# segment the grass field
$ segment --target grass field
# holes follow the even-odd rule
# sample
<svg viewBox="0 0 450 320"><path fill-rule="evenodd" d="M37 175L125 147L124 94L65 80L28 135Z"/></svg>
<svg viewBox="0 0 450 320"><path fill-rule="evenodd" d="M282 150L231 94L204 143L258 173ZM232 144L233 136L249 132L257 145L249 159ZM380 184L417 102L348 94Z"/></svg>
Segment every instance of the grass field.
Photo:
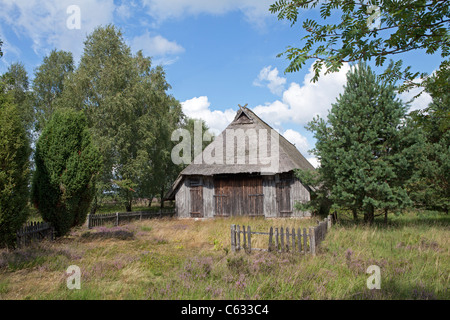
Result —
<svg viewBox="0 0 450 320"><path fill-rule="evenodd" d="M88 230L84 227L74 229L70 235L54 242L43 242L34 246L13 251L0 251L0 299L248 299L450 299L450 216L434 213L409 212L401 216L392 216L388 226L384 226L381 221L372 226L357 225L350 221L342 221L330 230L316 257L276 253L230 253L230 224L250 225L254 231L267 231L269 227L307 227L316 224L315 219L267 219L236 218L199 221L171 219L157 219L131 223L119 227L107 226ZM71 265L79 266L81 270L81 290L68 290L66 269ZM378 265L381 271L381 290L368 290L366 283L370 275L365 272L370 265ZM266 246L267 237L256 235L253 245L259 247Z"/></svg>

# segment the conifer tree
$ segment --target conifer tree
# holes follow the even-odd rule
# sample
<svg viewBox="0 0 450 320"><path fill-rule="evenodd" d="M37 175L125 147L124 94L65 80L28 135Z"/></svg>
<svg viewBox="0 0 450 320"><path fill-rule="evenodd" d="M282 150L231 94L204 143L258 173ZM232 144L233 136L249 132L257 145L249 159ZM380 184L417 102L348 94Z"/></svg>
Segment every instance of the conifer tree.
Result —
<svg viewBox="0 0 450 320"><path fill-rule="evenodd" d="M412 198L416 205L430 209L444 211L448 213L450 209L450 102L450 70L437 72L440 74L431 78L427 86L427 90L432 97L432 101L427 108L411 112L411 124L415 130L423 132L426 140L420 154L421 160L417 163L415 179L408 184L408 188Z"/></svg>
<svg viewBox="0 0 450 320"><path fill-rule="evenodd" d="M44 220L52 223L58 236L63 236L73 227L84 223L92 200L95 193L95 180L101 165L101 158L98 150L94 147L85 117L82 112L77 112L70 109L60 109L55 112L43 131L36 144L35 159L36 169L33 176L32 187L32 200Z"/></svg>
<svg viewBox="0 0 450 320"><path fill-rule="evenodd" d="M6 93L4 84L0 82L0 245L13 246L16 238L15 233L22 225L26 220L28 215L29 183L29 161L30 151L29 140L19 114L19 110L13 102L14 100L12 93Z"/></svg>
<svg viewBox="0 0 450 320"><path fill-rule="evenodd" d="M389 210L402 208L412 204L403 186L408 177L412 165L407 156L414 148L414 140L409 137L406 127L402 125L402 120L405 116L406 108L395 96L395 88L390 85L380 83L372 70L364 64L357 64L347 75L347 83L344 91L333 105L326 121L318 117L308 124L308 129L314 133L317 140L316 147L314 151L321 164L318 170L320 178L320 186L327 191L329 198L335 206L339 206L351 210L355 219L363 212L365 222L373 222L376 209L386 213Z"/></svg>

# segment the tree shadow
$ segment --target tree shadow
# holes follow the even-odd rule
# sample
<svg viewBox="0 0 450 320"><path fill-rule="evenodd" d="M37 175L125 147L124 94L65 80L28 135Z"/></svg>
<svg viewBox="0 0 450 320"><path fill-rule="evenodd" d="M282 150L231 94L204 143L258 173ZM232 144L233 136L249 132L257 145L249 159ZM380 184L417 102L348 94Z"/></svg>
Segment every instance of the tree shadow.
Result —
<svg viewBox="0 0 450 320"><path fill-rule="evenodd" d="M385 229L390 228L399 229L407 227L431 227L449 230L450 224L450 215L443 213L422 213L418 212L413 215L395 215L393 214L389 215L387 223L386 224L383 217L376 217L372 224L365 223L362 218L356 221L346 216L338 217L337 224L344 227L367 227L377 229Z"/></svg>

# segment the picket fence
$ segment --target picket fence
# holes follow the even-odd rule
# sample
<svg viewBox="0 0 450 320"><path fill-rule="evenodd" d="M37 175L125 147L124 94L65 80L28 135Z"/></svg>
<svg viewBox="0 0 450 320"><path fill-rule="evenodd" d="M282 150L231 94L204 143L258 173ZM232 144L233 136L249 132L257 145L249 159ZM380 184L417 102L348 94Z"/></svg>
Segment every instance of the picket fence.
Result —
<svg viewBox="0 0 450 320"><path fill-rule="evenodd" d="M308 228L296 228L277 228L271 227L269 232L262 232L252 231L250 226L247 226L231 225L231 248L232 252L240 251L242 249L249 253L252 251L285 252L316 255L317 248L324 239L327 232L331 227L332 221L331 216L329 216L322 221L319 221L317 226ZM252 245L252 235L267 235L269 236L267 248L254 248Z"/></svg>
<svg viewBox="0 0 450 320"><path fill-rule="evenodd" d="M88 229L109 224L114 224L112 225L117 226L124 222L130 222L134 220L138 220L156 218L168 216L172 216L176 213L174 209L161 209L156 212L143 211L127 212L120 212L104 214L89 214L87 217L87 225Z"/></svg>
<svg viewBox="0 0 450 320"><path fill-rule="evenodd" d="M54 240L55 236L55 231L51 224L46 222L29 222L18 230L16 233L16 246L19 247L30 245L33 242L40 241L44 239Z"/></svg>

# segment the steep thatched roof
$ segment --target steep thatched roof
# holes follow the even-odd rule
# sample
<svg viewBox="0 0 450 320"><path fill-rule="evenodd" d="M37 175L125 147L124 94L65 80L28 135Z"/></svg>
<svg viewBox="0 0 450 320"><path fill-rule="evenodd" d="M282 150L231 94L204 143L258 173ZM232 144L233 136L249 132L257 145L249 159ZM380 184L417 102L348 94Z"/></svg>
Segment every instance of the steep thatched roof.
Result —
<svg viewBox="0 0 450 320"><path fill-rule="evenodd" d="M314 170L314 168L303 155L299 152L297 148L262 120L253 112L249 108L241 107L232 123L210 144L206 147L204 151L195 158L194 161L183 170L167 195L169 199L174 197L174 192L184 176L193 175L199 175L210 176L220 174L255 173L266 174L272 174L288 172L295 169ZM257 140L253 140L247 137L242 139L232 137L232 146L227 145L227 137L229 132L236 133L240 131L240 134L252 132L257 134ZM267 151L262 153L270 158L270 165L268 159L262 160L260 150L261 146L260 141L266 131ZM216 158L223 160L219 164L204 159L209 155L214 157L220 154L221 151L223 155ZM239 160L239 151L245 152L245 160L241 157ZM278 147L274 144L278 139ZM230 155L230 147L234 150ZM245 142L245 151L242 150Z"/></svg>

